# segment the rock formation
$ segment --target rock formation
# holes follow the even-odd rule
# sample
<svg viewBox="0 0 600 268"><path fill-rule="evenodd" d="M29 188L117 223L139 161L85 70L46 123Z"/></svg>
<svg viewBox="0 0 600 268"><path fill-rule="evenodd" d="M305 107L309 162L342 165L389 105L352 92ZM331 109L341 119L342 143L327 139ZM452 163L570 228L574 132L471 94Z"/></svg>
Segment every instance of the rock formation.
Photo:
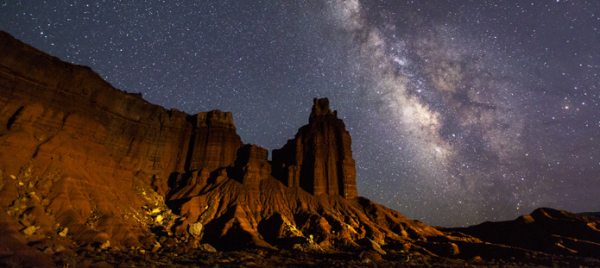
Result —
<svg viewBox="0 0 600 268"><path fill-rule="evenodd" d="M207 168L210 173L220 167L226 167L234 164L236 157L237 151L242 145L241 139L236 133L231 112L222 112L219 110L213 110L215 111L198 113L195 118L194 127L187 158L186 169L191 170Z"/></svg>
<svg viewBox="0 0 600 268"><path fill-rule="evenodd" d="M327 98L319 99L315 98L308 125L301 127L294 139L288 141L281 150L273 150L273 167L276 177L289 187L299 187L316 196L321 194L340 195L348 199L357 197L355 161L352 157L350 134L346 131L344 122L337 118L337 111L332 112L329 107L329 102Z"/></svg>
<svg viewBox="0 0 600 268"><path fill-rule="evenodd" d="M242 183L252 189L258 190L261 181L270 177L271 171L271 165L267 162L268 155L268 151L265 149L255 145L246 145L238 151L238 157L237 155L239 161L238 166L243 166L243 172Z"/></svg>
<svg viewBox="0 0 600 268"><path fill-rule="evenodd" d="M130 94L114 88L89 68L66 63L39 51L2 32L0 38L0 119L6 127L0 131L0 204L18 231L35 225L35 232L27 233L32 240L48 236L53 242L60 241L62 230L68 229L66 237L79 245L107 245L111 248L141 247L151 251L160 237L166 235L212 243L221 248L242 243L225 244L228 238L266 247L301 239L302 243L319 244L321 248L331 249L333 244L355 245L353 241L367 236L381 244L391 237L398 239L441 234L437 230L405 218L398 213L363 199L356 199L354 161L351 156L350 137L343 124L329 109L326 99L315 101L309 125L302 128L297 136L303 150L292 149L301 156L294 163L300 172L294 186L312 185L304 188L287 187L272 177L266 150L255 145L243 145L235 130L232 114L216 110L191 116L176 110L166 110L143 100L139 94ZM189 235L190 225L203 227L203 234ZM378 213L365 214L366 206Z"/></svg>
<svg viewBox="0 0 600 268"><path fill-rule="evenodd" d="M74 258L82 252L186 253L255 247L313 252L335 252L365 250L360 256L375 261L397 256L408 262L408 257L438 256L464 259L544 256L550 253L597 257L600 241L597 218L575 216L561 212L544 210L525 217L515 230L496 225L442 231L406 218L399 213L357 195L350 137L343 122L330 110L328 99L315 99L308 125L301 127L297 135L282 148L274 151L272 163L267 160L267 150L255 145L243 144L235 129L232 114L217 110L191 115L174 109L168 110L144 101L140 94L132 94L115 89L89 68L66 63L33 48L0 31L0 231L0 266L46 267L67 266L60 258ZM533 241L555 245L547 247L536 245ZM564 226L582 231L565 231ZM511 246L482 242L486 240ZM497 229L500 236L491 235Z"/></svg>

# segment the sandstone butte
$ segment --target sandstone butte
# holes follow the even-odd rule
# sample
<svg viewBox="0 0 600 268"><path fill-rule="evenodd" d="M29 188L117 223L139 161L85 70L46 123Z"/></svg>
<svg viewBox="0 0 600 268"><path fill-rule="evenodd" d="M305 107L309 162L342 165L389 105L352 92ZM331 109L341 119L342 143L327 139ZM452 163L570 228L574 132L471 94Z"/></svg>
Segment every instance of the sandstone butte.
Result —
<svg viewBox="0 0 600 268"><path fill-rule="evenodd" d="M71 251L85 246L105 249L186 252L191 249L216 247L219 251L252 247L288 249L316 252L333 252L394 247L410 252L455 258L525 256L536 254L564 254L599 257L600 233L596 227L599 219L546 209L497 227L494 223L462 229L434 228L420 222L407 219L399 213L357 195L355 163L351 149L351 138L342 121L330 110L328 99L315 99L308 125L301 127L295 137L273 153L272 161L267 160L268 151L256 145L244 144L236 132L232 114L217 110L190 115L175 109L167 110L144 100L141 95L124 92L113 87L88 67L70 64L43 53L0 31L0 230L0 260L18 261L24 266L36 266L51 262L48 252ZM574 228L570 233L559 232L566 223Z"/></svg>

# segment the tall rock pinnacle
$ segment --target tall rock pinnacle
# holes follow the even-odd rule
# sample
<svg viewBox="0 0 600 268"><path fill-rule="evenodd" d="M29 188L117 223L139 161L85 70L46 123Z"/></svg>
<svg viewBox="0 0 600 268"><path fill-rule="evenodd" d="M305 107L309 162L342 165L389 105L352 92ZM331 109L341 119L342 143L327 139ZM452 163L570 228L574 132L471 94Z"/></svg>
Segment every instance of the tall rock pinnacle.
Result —
<svg viewBox="0 0 600 268"><path fill-rule="evenodd" d="M316 196L321 194L340 195L348 199L357 197L355 161L352 157L351 144L351 138L342 120L337 118L337 111L332 112L329 107L329 102L327 98L319 99L315 98L308 124L300 128L294 139L288 141L283 148L273 151L273 168L275 177L290 187L299 187Z"/></svg>

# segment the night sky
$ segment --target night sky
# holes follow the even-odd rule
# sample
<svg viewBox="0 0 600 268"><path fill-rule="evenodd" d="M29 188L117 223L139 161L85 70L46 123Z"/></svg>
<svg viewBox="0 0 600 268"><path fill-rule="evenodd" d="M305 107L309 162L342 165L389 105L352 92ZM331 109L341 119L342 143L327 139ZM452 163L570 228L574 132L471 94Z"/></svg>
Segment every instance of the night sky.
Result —
<svg viewBox="0 0 600 268"><path fill-rule="evenodd" d="M270 150L282 147L308 120L314 97L327 97L352 136L359 194L430 225L456 226L511 219L540 207L550 207L577 212L600 210L600 1L549 0L545 1L390 1L335 0L309 1L154 1L32 1L0 0L0 29L47 53L72 63L89 66L115 87L130 92L142 92L144 99L169 109L175 108L191 114L216 109L233 112L237 132L245 143L257 144Z"/></svg>

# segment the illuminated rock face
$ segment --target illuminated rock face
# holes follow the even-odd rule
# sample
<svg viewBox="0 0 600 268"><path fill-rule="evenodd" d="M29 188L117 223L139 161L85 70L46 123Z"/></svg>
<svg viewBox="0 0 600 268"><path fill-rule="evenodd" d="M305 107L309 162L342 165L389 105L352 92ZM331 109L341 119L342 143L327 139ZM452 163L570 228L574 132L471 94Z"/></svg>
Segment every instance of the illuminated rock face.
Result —
<svg viewBox="0 0 600 268"><path fill-rule="evenodd" d="M142 218L131 216L146 212L143 207L155 206L171 192L181 174L196 171L195 181L178 182L192 185L191 194L200 190L198 184L207 183L212 171L234 165L238 149L243 146L233 123L232 114L218 110L191 115L174 109L168 110L145 101L141 96L116 89L89 68L64 62L23 43L4 32L0 33L0 119L4 127L0 129L0 205L8 206L21 197L35 193L27 207L36 212L31 221L40 222L39 235L51 235L54 222L69 229L69 235L78 243L103 243L109 240L112 247L129 247L147 243L148 230ZM155 215L158 223L167 224L166 215ZM22 217L21 209L13 216ZM24 228L17 224L17 230Z"/></svg>
<svg viewBox="0 0 600 268"><path fill-rule="evenodd" d="M233 118L231 112L223 112L219 110L199 113L196 116L195 124L187 160L187 170L193 170L206 168L210 172L222 167L227 167L233 165L236 159L237 150L242 146L242 142L240 138L236 133L236 129L233 123Z"/></svg>
<svg viewBox="0 0 600 268"><path fill-rule="evenodd" d="M89 68L65 63L17 40L0 31L0 123L0 158L0 228L0 242L10 239L9 248L15 251L28 248L27 243L40 240L64 243L64 247L95 245L122 249L141 248L152 251L159 238L178 236L180 241L200 240L220 248L243 247L250 245L288 247L310 242L307 248L333 249L340 246L357 247L356 241L367 237L381 244L388 240L403 241L411 234L416 238L441 235L438 231L421 223L406 219L399 213L360 197L356 199L355 170L350 148L351 140L343 122L329 108L327 99L316 100L308 124L300 129L296 138L275 153L272 163L267 160L268 150L255 145L244 145L236 132L231 113L216 110L192 115L154 105L142 99L140 94L131 94L114 88ZM68 230L66 237L59 238L61 230Z"/></svg>
<svg viewBox="0 0 600 268"><path fill-rule="evenodd" d="M348 199L357 197L355 161L352 157L351 144L351 138L342 120L337 118L337 113L330 110L328 98L319 99L315 98L308 124L300 128L294 139L288 141L286 145L281 149L273 151L273 166L276 177L289 187L300 187L310 193L317 196L321 194L340 195Z"/></svg>

